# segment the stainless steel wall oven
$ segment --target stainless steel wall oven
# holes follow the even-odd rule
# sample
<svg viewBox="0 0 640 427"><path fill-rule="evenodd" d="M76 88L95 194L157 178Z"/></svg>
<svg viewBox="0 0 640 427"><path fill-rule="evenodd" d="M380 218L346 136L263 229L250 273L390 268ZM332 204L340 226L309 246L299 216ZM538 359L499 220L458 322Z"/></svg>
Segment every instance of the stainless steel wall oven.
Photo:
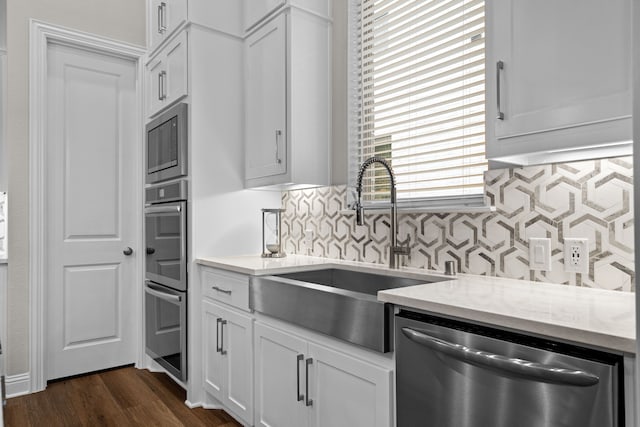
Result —
<svg viewBox="0 0 640 427"><path fill-rule="evenodd" d="M146 256L145 305L145 341L146 353L178 379L186 382L187 376L187 245L187 181L180 180L173 182L155 185L146 189L145 224Z"/></svg>

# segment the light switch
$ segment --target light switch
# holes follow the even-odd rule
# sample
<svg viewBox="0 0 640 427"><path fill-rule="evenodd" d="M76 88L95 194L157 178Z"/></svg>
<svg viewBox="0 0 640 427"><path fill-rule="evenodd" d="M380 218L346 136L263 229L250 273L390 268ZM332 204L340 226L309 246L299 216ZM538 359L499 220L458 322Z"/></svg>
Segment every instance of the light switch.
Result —
<svg viewBox="0 0 640 427"><path fill-rule="evenodd" d="M529 266L531 270L551 271L551 242L549 238L529 238Z"/></svg>

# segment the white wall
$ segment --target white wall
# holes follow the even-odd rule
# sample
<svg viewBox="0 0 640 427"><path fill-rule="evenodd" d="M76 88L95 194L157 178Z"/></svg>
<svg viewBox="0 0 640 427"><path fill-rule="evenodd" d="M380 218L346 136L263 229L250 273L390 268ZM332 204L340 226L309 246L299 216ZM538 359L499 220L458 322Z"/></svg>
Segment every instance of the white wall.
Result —
<svg viewBox="0 0 640 427"><path fill-rule="evenodd" d="M29 199L28 115L29 111L28 95L29 51L29 22L31 18L142 46L146 45L145 36L145 0L111 0L107 2L100 0L6 0L7 34L7 127L5 151L8 165L9 221L10 227L9 252L11 256L9 263L9 274L7 294L8 308L7 312L8 334L6 346L7 353L6 362L8 376L29 371L29 306L28 271L29 237L28 233Z"/></svg>
<svg viewBox="0 0 640 427"><path fill-rule="evenodd" d="M7 187L7 166L5 144L5 107L6 85L6 4L6 0L0 0L0 191L6 191Z"/></svg>

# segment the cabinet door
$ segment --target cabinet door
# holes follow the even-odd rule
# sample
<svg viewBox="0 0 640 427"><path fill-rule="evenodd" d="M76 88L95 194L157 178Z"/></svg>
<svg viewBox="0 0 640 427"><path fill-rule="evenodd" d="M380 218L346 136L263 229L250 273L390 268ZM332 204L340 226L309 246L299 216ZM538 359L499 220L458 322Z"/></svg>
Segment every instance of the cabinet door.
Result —
<svg viewBox="0 0 640 427"><path fill-rule="evenodd" d="M187 0L165 0L166 6L165 20L164 24L166 28L163 33L167 36L176 30L181 24L187 20Z"/></svg>
<svg viewBox="0 0 640 427"><path fill-rule="evenodd" d="M391 401L392 375L390 370L379 367L316 344L309 343L309 356L313 361L310 367L310 397L313 401L309 414L311 427L334 426L342 425L353 427L379 427L392 425L391 412Z"/></svg>
<svg viewBox="0 0 640 427"><path fill-rule="evenodd" d="M251 318L232 309L227 308L203 300L204 386L205 390L249 424L253 421L253 323Z"/></svg>
<svg viewBox="0 0 640 427"><path fill-rule="evenodd" d="M179 27L187 18L187 0L149 0L149 30L148 39L150 44L149 51L152 52L165 39Z"/></svg>
<svg viewBox="0 0 640 427"><path fill-rule="evenodd" d="M170 42L164 50L165 54L166 71L165 94L164 104L167 105L172 103L182 97L187 95L188 91L187 70L188 53L187 44L187 33L183 32Z"/></svg>
<svg viewBox="0 0 640 427"><path fill-rule="evenodd" d="M496 0L487 5L491 18L488 29L493 47L493 61L487 64L491 84L496 86L487 100L496 111L498 101L505 118L497 119L498 112L489 116L498 139L534 133L554 131L594 123L619 120L631 113L631 26L629 0L571 0L567 1L545 0L534 1L512 0ZM496 61L503 61L504 67L498 71ZM500 99L498 99L498 84L500 88Z"/></svg>
<svg viewBox="0 0 640 427"><path fill-rule="evenodd" d="M222 345L220 339L220 333L221 323L223 319L223 310L218 306L205 301L202 303L203 323L203 345L204 353L203 357L204 385L205 391L209 393L218 400L224 403L225 378L226 369L225 364L225 359L221 353L220 349Z"/></svg>
<svg viewBox="0 0 640 427"><path fill-rule="evenodd" d="M225 360L226 377L223 403L250 425L253 420L253 322L251 318L234 310L222 309L221 313L223 317L220 330L222 346L221 351Z"/></svg>
<svg viewBox="0 0 640 427"><path fill-rule="evenodd" d="M255 357L255 425L267 427L304 427L307 423L307 409L305 401L304 355L307 347L306 342L292 335L274 329L256 322L254 343Z"/></svg>
<svg viewBox="0 0 640 427"><path fill-rule="evenodd" d="M153 51L161 42L164 38L165 32L163 22L163 4L167 3L162 0L149 0L149 9L148 34L149 52Z"/></svg>
<svg viewBox="0 0 640 427"><path fill-rule="evenodd" d="M246 128L246 178L251 179L286 173L287 155L286 97L286 15L281 15L248 37L246 44L246 77L247 81Z"/></svg>
<svg viewBox="0 0 640 427"><path fill-rule="evenodd" d="M160 56L156 56L152 61L147 64L146 69L147 79L146 77L147 87L146 93L147 103L147 112L150 117L154 112L159 111L162 107L163 102L161 82L164 65Z"/></svg>

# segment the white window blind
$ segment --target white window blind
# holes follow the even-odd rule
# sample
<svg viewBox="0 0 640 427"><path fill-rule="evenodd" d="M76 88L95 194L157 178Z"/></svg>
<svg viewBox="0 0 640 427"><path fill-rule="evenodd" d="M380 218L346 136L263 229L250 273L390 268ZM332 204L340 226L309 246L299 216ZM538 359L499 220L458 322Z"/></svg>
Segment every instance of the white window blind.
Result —
<svg viewBox="0 0 640 427"><path fill-rule="evenodd" d="M395 172L399 199L409 199L415 201L452 199L483 195L483 173L487 168L485 153L485 57L484 0L353 0L351 15L352 48L351 91L350 177L355 177L360 164L370 156L380 156L390 162ZM381 166L370 168L363 181L363 199L369 202L388 199L390 190L387 175Z"/></svg>

